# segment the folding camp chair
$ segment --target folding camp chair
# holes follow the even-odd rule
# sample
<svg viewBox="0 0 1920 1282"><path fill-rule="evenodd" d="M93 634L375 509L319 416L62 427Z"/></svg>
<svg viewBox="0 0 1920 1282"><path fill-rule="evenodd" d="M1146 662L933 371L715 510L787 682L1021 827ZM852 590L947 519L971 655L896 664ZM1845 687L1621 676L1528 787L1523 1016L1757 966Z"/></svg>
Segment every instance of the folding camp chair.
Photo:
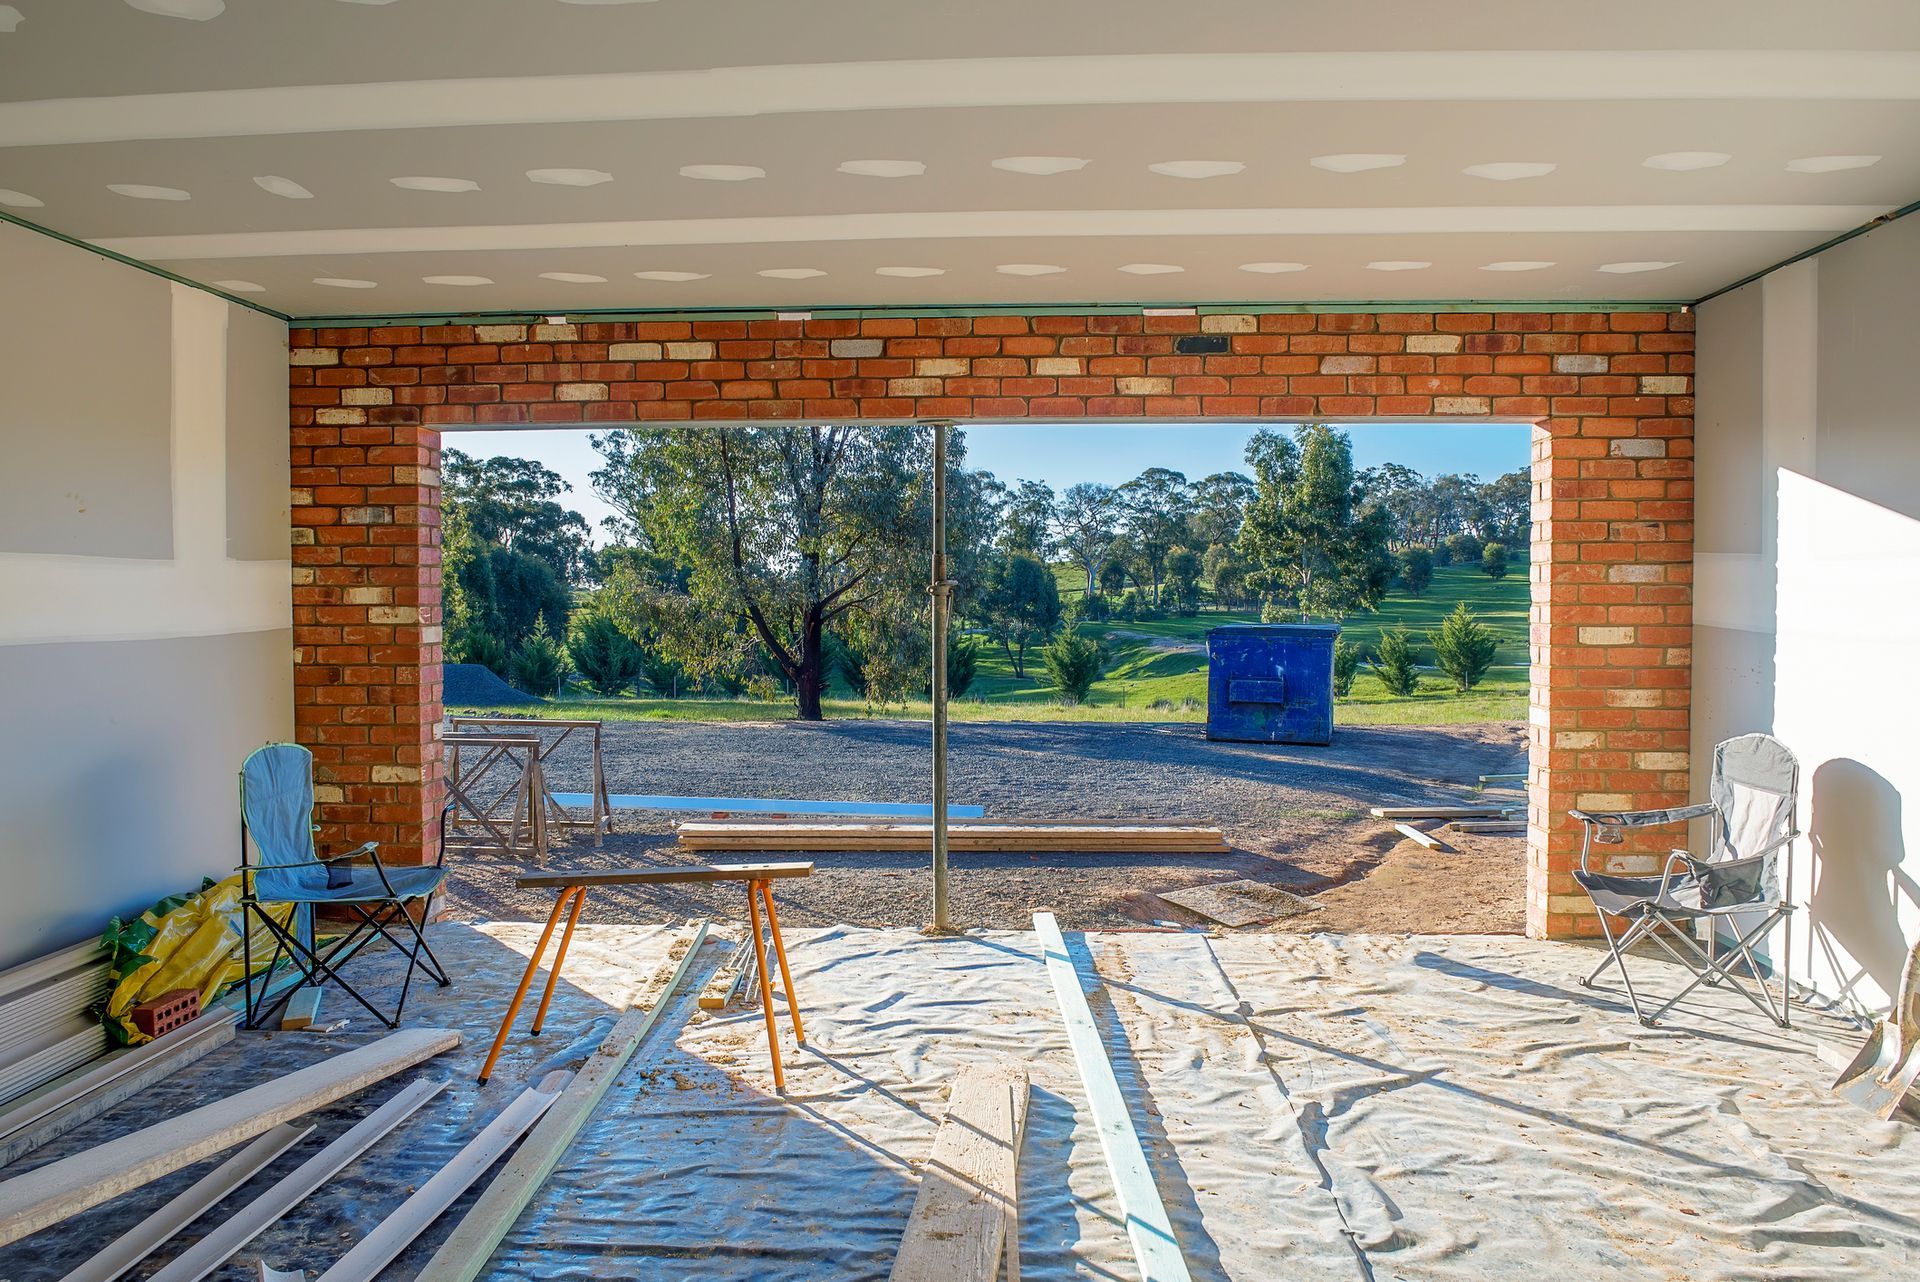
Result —
<svg viewBox="0 0 1920 1282"><path fill-rule="evenodd" d="M1799 771L1797 760L1782 743L1762 733L1726 740L1716 748L1708 802L1671 809L1630 812L1568 812L1586 826L1581 862L1574 876L1593 901L1610 953L1582 983L1589 988L1610 962L1619 967L1634 1013L1649 1027L1697 986L1727 981L1780 1027L1790 1026L1788 974L1790 931L1784 936L1779 961L1781 998L1777 1008L1751 946L1792 913L1791 861L1783 856L1800 832L1794 829ZM1625 829L1685 822L1708 817L1709 833L1705 859L1674 848L1659 877L1607 875L1589 869L1593 845L1620 843ZM1626 950L1648 938L1694 973L1694 979L1650 1014L1643 1011L1626 964ZM1728 968L1735 958L1743 960L1752 988ZM1692 927L1703 921L1707 926L1706 948L1696 940ZM1730 949L1723 949L1718 935L1723 922L1734 939ZM1626 918L1627 928L1616 936L1611 919Z"/></svg>
<svg viewBox="0 0 1920 1282"><path fill-rule="evenodd" d="M284 955L303 976L303 984L319 985L330 979L389 1029L397 1027L416 967L424 970L442 987L451 982L427 943L421 926L444 879L446 811L440 817L440 854L433 866L388 867L381 861L374 841L339 855L320 858L314 848L312 755L304 746L276 742L250 753L240 771L243 932L244 984L247 1028L256 1027L277 1012L300 985L293 985L269 1004L265 978ZM378 935L409 959L391 1019L340 976L339 969ZM333 904L351 911L356 919L346 934L319 948L311 926L315 907ZM251 948L253 921L257 916L276 940L256 996ZM297 908L284 926L262 907L267 904L293 904ZM389 929L399 925L410 946ZM408 908L419 904L419 920Z"/></svg>

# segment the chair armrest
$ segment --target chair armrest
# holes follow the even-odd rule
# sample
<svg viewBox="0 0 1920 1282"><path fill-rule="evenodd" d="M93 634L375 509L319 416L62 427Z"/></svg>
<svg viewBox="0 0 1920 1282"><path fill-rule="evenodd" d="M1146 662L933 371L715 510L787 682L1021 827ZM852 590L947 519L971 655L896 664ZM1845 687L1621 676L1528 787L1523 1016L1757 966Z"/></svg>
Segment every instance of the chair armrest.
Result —
<svg viewBox="0 0 1920 1282"><path fill-rule="evenodd" d="M1568 810L1570 815L1583 823L1612 828L1636 828L1688 821L1712 814L1714 810L1712 803L1698 803L1670 809L1617 812L1586 811L1578 809Z"/></svg>

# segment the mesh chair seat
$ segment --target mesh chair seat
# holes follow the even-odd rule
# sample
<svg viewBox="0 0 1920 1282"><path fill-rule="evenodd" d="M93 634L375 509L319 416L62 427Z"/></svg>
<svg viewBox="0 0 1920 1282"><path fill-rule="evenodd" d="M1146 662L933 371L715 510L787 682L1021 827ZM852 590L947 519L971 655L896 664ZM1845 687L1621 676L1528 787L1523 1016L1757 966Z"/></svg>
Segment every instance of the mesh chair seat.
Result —
<svg viewBox="0 0 1920 1282"><path fill-rule="evenodd" d="M419 898L439 891L448 870L430 866L386 868L384 883L378 870L366 865L336 864L332 867L347 877L345 885L328 886L325 867L259 870L252 876L255 898L262 902L336 903L364 903Z"/></svg>
<svg viewBox="0 0 1920 1282"><path fill-rule="evenodd" d="M1690 916L1703 914L1700 882L1691 874L1678 874L1668 881L1663 895L1661 877L1609 875L1576 870L1574 876L1599 909L1615 916L1634 917L1657 908L1666 912Z"/></svg>

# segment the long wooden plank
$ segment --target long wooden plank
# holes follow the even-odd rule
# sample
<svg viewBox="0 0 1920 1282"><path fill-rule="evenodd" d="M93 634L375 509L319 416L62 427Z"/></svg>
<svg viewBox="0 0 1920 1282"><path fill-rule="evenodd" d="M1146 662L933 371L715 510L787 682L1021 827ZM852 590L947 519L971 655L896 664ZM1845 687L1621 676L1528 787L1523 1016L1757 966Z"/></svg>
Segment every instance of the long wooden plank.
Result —
<svg viewBox="0 0 1920 1282"><path fill-rule="evenodd" d="M637 809L711 813L819 815L837 815L871 817L931 818L933 810L930 804L849 802L726 797L692 797L665 795L613 794L609 798L612 809ZM588 793L557 792L550 794L560 805L583 808L591 806L591 799ZM949 818L981 818L985 812L982 806L948 805Z"/></svg>
<svg viewBox="0 0 1920 1282"><path fill-rule="evenodd" d="M735 999L744 984L751 946L750 940L742 940L727 963L717 971L699 995L698 1004L702 1010L722 1010Z"/></svg>
<svg viewBox="0 0 1920 1282"><path fill-rule="evenodd" d="M446 1080L419 1079L402 1088L371 1113L257 1197L152 1276L147 1282L198 1282L398 1126L446 1086Z"/></svg>
<svg viewBox="0 0 1920 1282"><path fill-rule="evenodd" d="M1374 807L1369 810L1369 815L1374 818L1397 820L1441 819L1481 819L1498 818L1512 811L1525 809L1523 802L1509 805L1446 806L1442 805L1394 807Z"/></svg>
<svg viewBox="0 0 1920 1282"><path fill-rule="evenodd" d="M425 1282L471 1282L480 1276L501 1241L557 1167L566 1152L672 998L707 936L708 922L695 922L674 945L679 951L675 967L644 1001L632 1003L500 1173L495 1176L418 1276Z"/></svg>
<svg viewBox="0 0 1920 1282"><path fill-rule="evenodd" d="M767 880L809 876L815 866L809 861L789 862L689 865L604 870L598 869L556 870L519 876L516 884L522 888L667 883Z"/></svg>
<svg viewBox="0 0 1920 1282"><path fill-rule="evenodd" d="M906 1230L889 1275L891 1282L994 1282L1018 1205L1017 1166L1029 1096L1028 1072L1022 1065L1007 1064L969 1066L956 1080L920 1184Z"/></svg>
<svg viewBox="0 0 1920 1282"><path fill-rule="evenodd" d="M460 1044L459 1034L448 1030L407 1029L92 1148L60 1159L0 1183L0 1246L10 1243L181 1168L192 1165L300 1115L354 1093Z"/></svg>
<svg viewBox="0 0 1920 1282"><path fill-rule="evenodd" d="M107 1055L27 1096L0 1118L0 1168L113 1108L134 1094L234 1039L237 1016L217 1009L153 1041Z"/></svg>
<svg viewBox="0 0 1920 1282"><path fill-rule="evenodd" d="M113 1282L276 1159L282 1153L312 1133L315 1127L283 1124L263 1134L65 1276L61 1282Z"/></svg>
<svg viewBox="0 0 1920 1282"><path fill-rule="evenodd" d="M1190 1276L1125 1101L1121 1093L1085 995L1082 977L1068 951L1052 912L1036 912L1033 919L1046 964L1114 1186L1121 1213L1144 1282L1190 1282Z"/></svg>

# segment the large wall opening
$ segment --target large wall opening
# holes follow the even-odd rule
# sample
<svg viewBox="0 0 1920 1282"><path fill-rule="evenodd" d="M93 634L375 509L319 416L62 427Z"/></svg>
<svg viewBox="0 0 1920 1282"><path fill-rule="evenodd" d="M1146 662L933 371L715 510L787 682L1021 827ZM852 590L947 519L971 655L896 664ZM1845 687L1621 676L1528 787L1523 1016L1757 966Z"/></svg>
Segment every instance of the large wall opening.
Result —
<svg viewBox="0 0 1920 1282"><path fill-rule="evenodd" d="M1678 311L1546 313L1366 312L696 320L294 330L295 604L299 732L319 759L324 819L336 841L380 839L390 847L419 849L440 798L439 434L443 426L697 421L882 422L1217 418L1237 421L1491 419L1534 423L1530 629L1528 931L1564 937L1591 925L1570 878L1576 837L1565 810L1675 805L1686 797L1691 606L1691 317ZM1610 860L1621 871L1650 869L1658 852L1628 845Z"/></svg>

